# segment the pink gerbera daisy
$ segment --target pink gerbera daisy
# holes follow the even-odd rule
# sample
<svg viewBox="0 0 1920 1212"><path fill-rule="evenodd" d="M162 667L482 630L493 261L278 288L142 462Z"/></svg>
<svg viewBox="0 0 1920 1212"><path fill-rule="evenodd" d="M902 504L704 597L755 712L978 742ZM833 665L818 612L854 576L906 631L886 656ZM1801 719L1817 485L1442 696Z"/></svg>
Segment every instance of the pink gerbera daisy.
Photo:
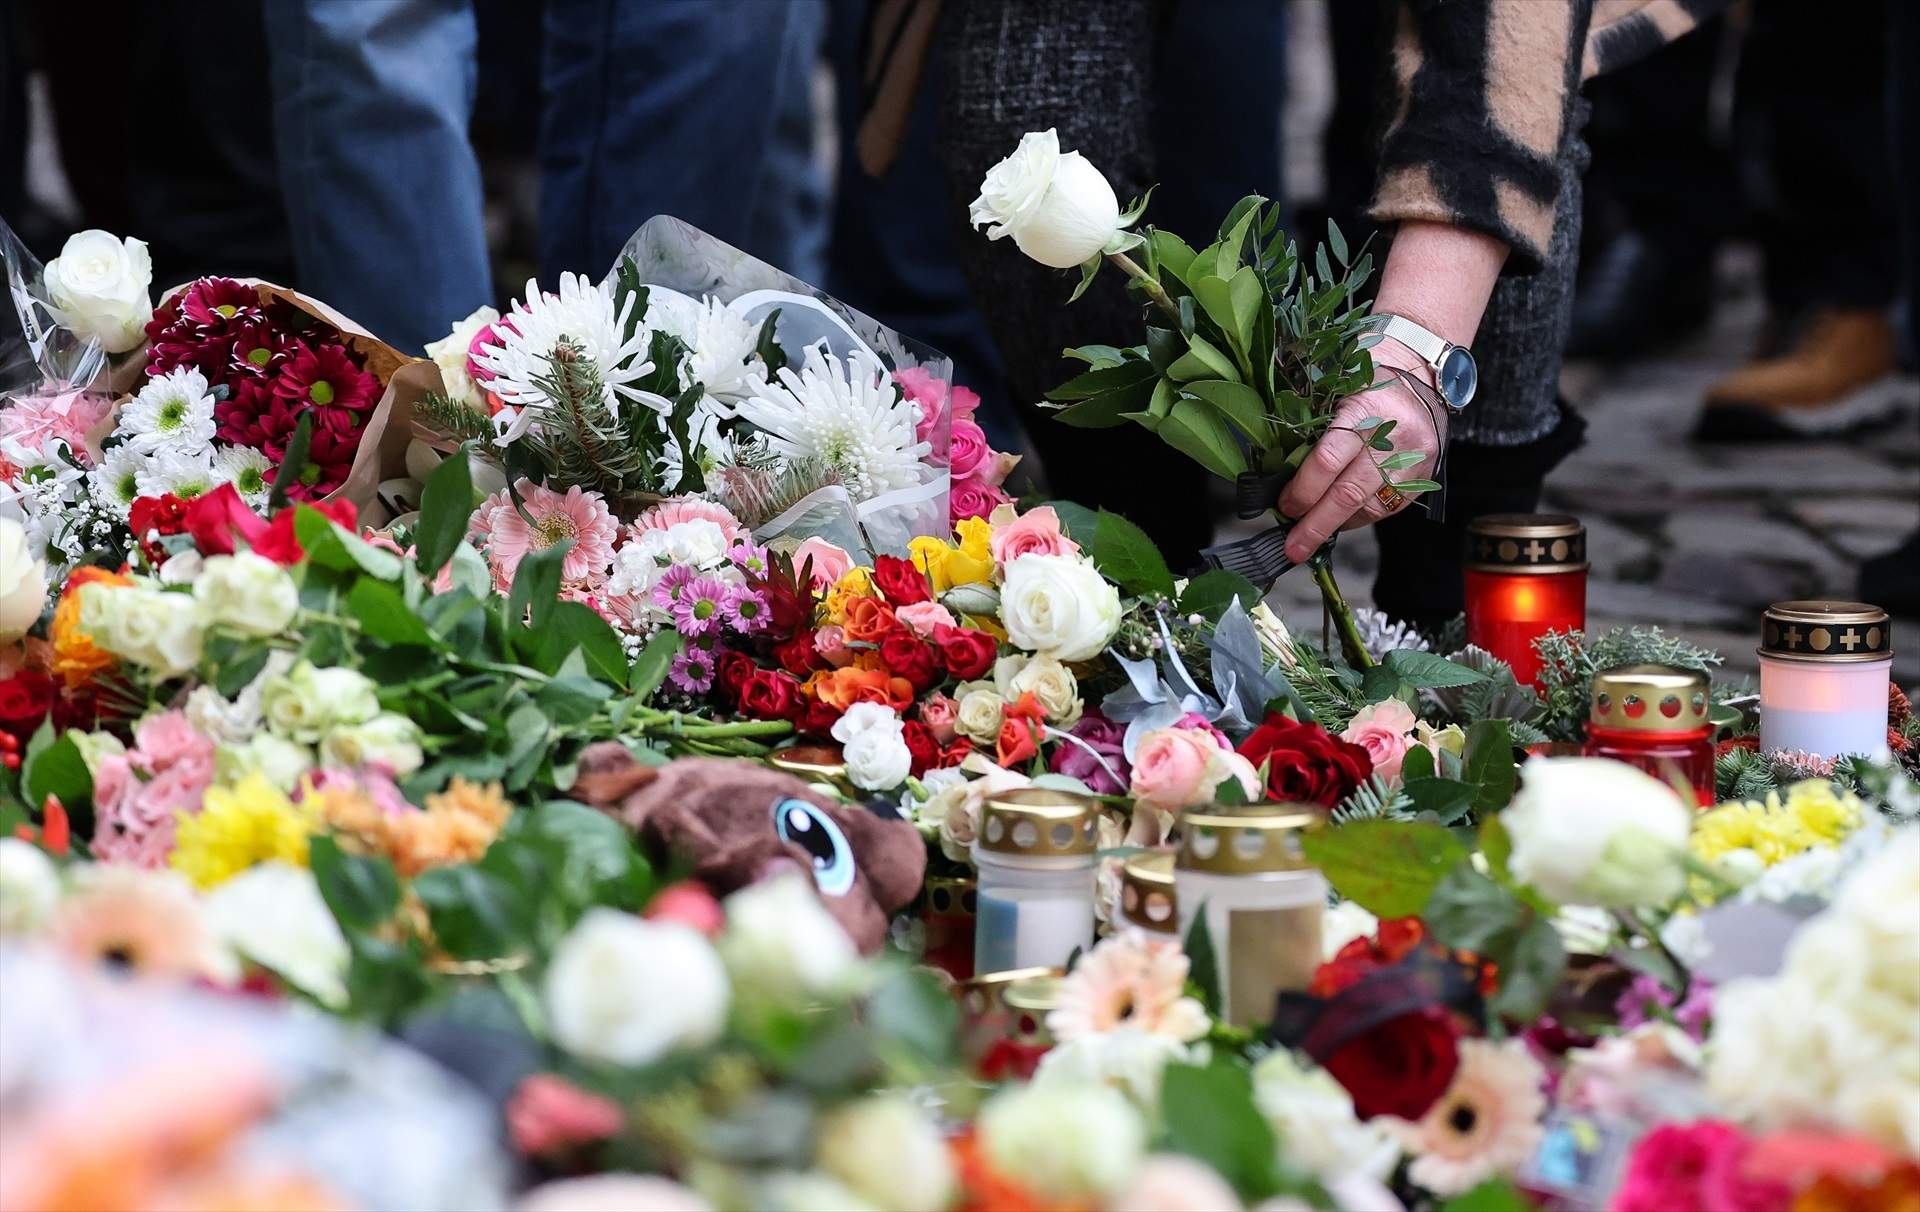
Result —
<svg viewBox="0 0 1920 1212"><path fill-rule="evenodd" d="M535 551L544 550L565 539L573 542L562 562L562 578L567 584L593 589L605 581L614 555L613 544L619 528L600 495L572 485L564 494L523 479L516 486L527 515L523 515L510 504L493 508L487 523L489 554L497 578L509 586L521 560Z"/></svg>
<svg viewBox="0 0 1920 1212"><path fill-rule="evenodd" d="M695 497L683 496L664 500L641 515L633 525L635 536L652 529L665 530L685 521L702 520L713 522L721 528L729 547L746 534L745 530L731 512L719 504Z"/></svg>
<svg viewBox="0 0 1920 1212"><path fill-rule="evenodd" d="M1545 1109L1542 1068L1527 1051L1525 1041L1513 1038L1500 1045L1486 1040L1464 1040L1459 1045L1459 1067L1450 1087L1417 1124L1387 1117L1383 1121L1405 1150L1416 1156L1408 1171L1410 1179L1443 1197L1459 1195L1491 1177L1511 1175L1534 1151L1541 1137L1540 1118Z"/></svg>
<svg viewBox="0 0 1920 1212"><path fill-rule="evenodd" d="M1184 993L1189 965L1178 941L1157 939L1138 929L1130 929L1100 942L1061 982L1056 1008L1048 1014L1047 1025L1056 1040L1063 1043L1085 1036L1103 1034L1126 1028L1185 1041L1199 1039L1209 1028L1204 1006Z"/></svg>

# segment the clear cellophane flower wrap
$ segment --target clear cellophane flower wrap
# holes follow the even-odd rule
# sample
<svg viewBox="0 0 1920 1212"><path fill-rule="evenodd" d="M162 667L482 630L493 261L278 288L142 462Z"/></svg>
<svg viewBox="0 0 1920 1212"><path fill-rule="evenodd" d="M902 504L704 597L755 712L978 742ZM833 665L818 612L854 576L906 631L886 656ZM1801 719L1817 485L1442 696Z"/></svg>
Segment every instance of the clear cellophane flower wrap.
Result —
<svg viewBox="0 0 1920 1212"><path fill-rule="evenodd" d="M0 309L0 402L43 389L106 390L115 365L98 340L79 336L61 324L59 314L49 301L44 284L44 266L0 218L0 261L4 262L8 291L8 306ZM132 354L118 361L134 362Z"/></svg>
<svg viewBox="0 0 1920 1212"><path fill-rule="evenodd" d="M777 377L766 394L813 404L814 398L803 391L791 397L778 389L811 366L816 389L831 392L834 376L873 380L867 403L884 411L889 392L915 416L910 445L920 447L910 474L896 474L885 490L863 493L841 481L810 488L789 478L782 491L747 482L744 473L723 473L708 491L748 520L759 540L785 549L816 536L843 548L864 564L877 554L906 555L908 541L920 535L949 535L949 455L951 360L933 348L897 332L797 278L671 216L655 216L630 238L609 274L617 273L624 258L632 258L640 280L653 291L668 290L697 301L713 298L757 326L777 312L772 335L787 359L787 372Z"/></svg>

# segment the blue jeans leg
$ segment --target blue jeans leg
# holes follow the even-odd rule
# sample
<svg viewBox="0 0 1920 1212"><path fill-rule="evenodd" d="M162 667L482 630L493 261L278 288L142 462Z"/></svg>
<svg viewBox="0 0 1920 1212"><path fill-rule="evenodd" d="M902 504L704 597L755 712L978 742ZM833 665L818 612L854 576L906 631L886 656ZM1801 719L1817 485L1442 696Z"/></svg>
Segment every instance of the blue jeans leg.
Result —
<svg viewBox="0 0 1920 1212"><path fill-rule="evenodd" d="M827 16L824 0L547 0L541 163L541 265L546 281L564 270L603 275L632 232L655 214L673 215L808 281L819 282L825 237L825 191L811 160L811 78Z"/></svg>
<svg viewBox="0 0 1920 1212"><path fill-rule="evenodd" d="M416 352L492 296L479 169L466 134L476 83L474 18L467 0L268 0L264 9L273 73L275 138L302 288L406 352Z"/></svg>

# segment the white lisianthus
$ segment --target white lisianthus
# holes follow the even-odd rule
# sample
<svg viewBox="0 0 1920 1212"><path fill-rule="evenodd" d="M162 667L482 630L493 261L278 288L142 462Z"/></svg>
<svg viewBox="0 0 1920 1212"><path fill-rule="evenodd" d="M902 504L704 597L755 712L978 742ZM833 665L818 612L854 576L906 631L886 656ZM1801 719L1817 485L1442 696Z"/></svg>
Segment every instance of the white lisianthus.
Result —
<svg viewBox="0 0 1920 1212"><path fill-rule="evenodd" d="M216 745L215 753L215 773L217 781L226 785L236 784L251 774L259 774L278 790L290 794L316 765L314 753L310 748L267 731L261 731L242 743Z"/></svg>
<svg viewBox="0 0 1920 1212"><path fill-rule="evenodd" d="M616 551L612 574L605 587L609 594L644 596L649 593L669 566L684 565L705 571L716 569L727 560L728 544L726 532L716 523L708 519L690 519L663 529L646 529Z"/></svg>
<svg viewBox="0 0 1920 1212"><path fill-rule="evenodd" d="M829 1113L822 1124L816 1149L816 1165L874 1206L904 1212L939 1212L951 1203L956 1181L952 1160L942 1134L926 1113L900 1095L873 1095Z"/></svg>
<svg viewBox="0 0 1920 1212"><path fill-rule="evenodd" d="M679 923L650 921L606 907L590 908L556 949L545 979L544 998L555 1043L587 1059L629 1066L644 1065L676 1050L702 1046L717 1038L723 1026L730 994L727 974L709 942L699 932Z"/></svg>
<svg viewBox="0 0 1920 1212"><path fill-rule="evenodd" d="M194 459L207 456L215 433L214 400L208 380L200 370L185 366L148 380L138 393L122 407L117 430L127 436L127 444L138 452L151 455L172 454Z"/></svg>
<svg viewBox="0 0 1920 1212"><path fill-rule="evenodd" d="M891 709L881 704L861 703L852 705L832 727L831 735L843 745L843 757L849 780L858 788L875 791L890 790L903 784L910 774L911 756L904 740L904 724Z"/></svg>
<svg viewBox="0 0 1920 1212"><path fill-rule="evenodd" d="M1684 889L1686 846L1693 815L1671 787L1637 768L1608 759L1534 757L1522 766L1520 790L1501 818L1512 840L1512 874L1555 902L1610 907L1657 906L1671 902Z"/></svg>
<svg viewBox="0 0 1920 1212"><path fill-rule="evenodd" d="M977 1120L981 1143L993 1168L1045 1199L1062 1201L1110 1196L1120 1191L1135 1176L1143 1156L1147 1133L1141 1117L1125 1097L1106 1085L1051 1081L1004 1089L987 1103Z"/></svg>
<svg viewBox="0 0 1920 1212"><path fill-rule="evenodd" d="M1041 264L1060 269L1075 267L1100 254L1120 229L1120 208L1114 190L1101 173L1078 152L1061 153L1056 130L1026 133L1012 154L990 168L982 182L980 195L969 206L970 225L988 225L987 236L995 240L1011 235L1022 252Z"/></svg>
<svg viewBox="0 0 1920 1212"><path fill-rule="evenodd" d="M283 736L311 745L335 727L365 723L380 712L375 683L356 671L342 667L318 668L302 659L283 674L265 680L261 690L261 710L268 725Z"/></svg>
<svg viewBox="0 0 1920 1212"><path fill-rule="evenodd" d="M327 733L319 749L327 764L352 769L367 765L383 765L393 777L403 776L417 770L424 760L421 729L410 718L391 712L383 712L362 723L336 726Z"/></svg>
<svg viewBox="0 0 1920 1212"><path fill-rule="evenodd" d="M1045 713L1048 722L1059 728L1070 728L1081 718L1083 706L1076 677L1059 661L1049 656L1037 656L1026 662L1009 680L1009 697L1017 702L1020 695L1031 692Z"/></svg>
<svg viewBox="0 0 1920 1212"><path fill-rule="evenodd" d="M62 325L83 338L97 339L108 353L124 353L140 344L152 313L150 294L152 267L147 245L138 239L120 239L103 230L89 229L68 237L59 256L45 264L43 276L47 296Z"/></svg>
<svg viewBox="0 0 1920 1212"><path fill-rule="evenodd" d="M270 636L280 633L291 624L299 609L298 591L288 573L275 562L250 552L207 557L192 590L203 622L209 625L220 624L253 636Z"/></svg>
<svg viewBox="0 0 1920 1212"><path fill-rule="evenodd" d="M1348 1091L1323 1069L1301 1065L1289 1051L1276 1050L1257 1063L1252 1070L1255 1104L1273 1128L1287 1162L1322 1178L1357 1171L1380 1180L1392 1171L1401 1149L1378 1124L1357 1120Z"/></svg>
<svg viewBox="0 0 1920 1212"><path fill-rule="evenodd" d="M719 951L737 987L785 1005L795 1005L850 988L858 975L859 955L850 938L820 902L809 880L797 874L785 874L753 884L732 894L724 902L727 926L719 940Z"/></svg>
<svg viewBox="0 0 1920 1212"><path fill-rule="evenodd" d="M37 847L21 839L0 837L0 938L31 934L51 915L60 898L59 876L53 862Z"/></svg>
<svg viewBox="0 0 1920 1212"><path fill-rule="evenodd" d="M12 642L24 634L38 619L46 603L47 592L46 565L32 550L24 528L14 517L0 517L0 643Z"/></svg>
<svg viewBox="0 0 1920 1212"><path fill-rule="evenodd" d="M1065 662L1089 660L1100 653L1118 629L1122 615L1118 591L1092 564L1074 556L1022 555L1007 563L1001 593L1000 616L1010 639L1017 647Z"/></svg>
<svg viewBox="0 0 1920 1212"><path fill-rule="evenodd" d="M236 953L266 968L328 1007L339 1008L347 1002L346 976L350 955L345 937L321 895L311 870L276 861L257 865L224 882L205 897L205 917L215 934Z"/></svg>
<svg viewBox="0 0 1920 1212"><path fill-rule="evenodd" d="M116 586L94 582L80 587L81 627L97 645L119 656L170 678L190 671L200 659L204 631L192 596L142 585Z"/></svg>
<svg viewBox="0 0 1920 1212"><path fill-rule="evenodd" d="M448 336L425 345L425 352L439 370L447 399L476 408L483 406L483 395L472 378L468 367L469 349L473 340L481 331L501 318L499 312L491 306L482 306L453 325Z"/></svg>
<svg viewBox="0 0 1920 1212"><path fill-rule="evenodd" d="M1063 1082L1082 1086L1094 1084L1107 1085L1126 1095L1148 1120L1158 1116L1162 1078L1167 1064L1192 1060L1190 1048L1175 1036L1124 1027L1111 1031L1082 1035L1052 1047L1043 1057L1033 1079L1037 1082Z"/></svg>

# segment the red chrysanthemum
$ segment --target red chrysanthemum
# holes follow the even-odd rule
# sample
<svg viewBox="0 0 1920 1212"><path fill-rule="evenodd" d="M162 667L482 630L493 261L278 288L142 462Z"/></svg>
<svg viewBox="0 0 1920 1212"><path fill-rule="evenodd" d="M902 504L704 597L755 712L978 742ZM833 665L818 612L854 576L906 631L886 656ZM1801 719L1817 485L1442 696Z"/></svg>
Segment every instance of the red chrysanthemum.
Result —
<svg viewBox="0 0 1920 1212"><path fill-rule="evenodd" d="M379 397L380 385L377 377L357 367L343 345L335 344L309 345L296 340L288 360L274 380L274 393L282 399L298 402L302 407L346 409L355 412L371 412Z"/></svg>
<svg viewBox="0 0 1920 1212"><path fill-rule="evenodd" d="M231 395L215 404L216 437L230 444L262 449L269 436L262 420L277 402L268 379L244 378L235 382Z"/></svg>
<svg viewBox="0 0 1920 1212"><path fill-rule="evenodd" d="M262 324L265 318L256 288L231 278L208 277L198 280L183 293L180 309L181 319L191 325L201 338L230 337L241 328Z"/></svg>
<svg viewBox="0 0 1920 1212"><path fill-rule="evenodd" d="M294 344L293 339L265 323L246 325L234 334L228 351L227 368L231 384L253 379L273 378L289 360Z"/></svg>

